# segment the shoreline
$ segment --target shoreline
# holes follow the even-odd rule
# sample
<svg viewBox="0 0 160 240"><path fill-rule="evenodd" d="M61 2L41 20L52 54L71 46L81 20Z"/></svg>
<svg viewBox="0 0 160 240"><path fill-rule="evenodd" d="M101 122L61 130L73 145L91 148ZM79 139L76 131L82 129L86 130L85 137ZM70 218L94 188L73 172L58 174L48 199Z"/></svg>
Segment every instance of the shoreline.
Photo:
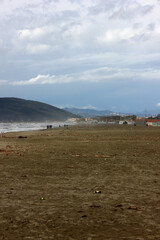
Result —
<svg viewBox="0 0 160 240"><path fill-rule="evenodd" d="M13 132L17 132L34 131L43 130L47 129L47 125L51 125L53 129L54 128L64 127L65 125L72 126L70 125L75 125L78 123L72 123L67 121L65 122L49 122L43 123L45 122L40 123L36 122L23 122L5 123L1 122L0 125L0 133L4 134L5 133Z"/></svg>

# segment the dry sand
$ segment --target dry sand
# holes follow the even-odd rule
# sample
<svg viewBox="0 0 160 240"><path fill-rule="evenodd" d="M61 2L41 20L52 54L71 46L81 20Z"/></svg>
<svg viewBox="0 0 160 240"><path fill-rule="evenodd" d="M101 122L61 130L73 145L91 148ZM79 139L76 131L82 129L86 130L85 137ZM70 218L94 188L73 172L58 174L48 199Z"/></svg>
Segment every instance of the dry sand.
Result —
<svg viewBox="0 0 160 240"><path fill-rule="evenodd" d="M15 240L28 239L99 240L160 240L160 128L155 127L136 126L108 126L98 125L96 126L84 126L54 129L50 130L18 133L7 133L0 140L0 182L1 186L0 191L1 196L0 213L0 239Z"/></svg>

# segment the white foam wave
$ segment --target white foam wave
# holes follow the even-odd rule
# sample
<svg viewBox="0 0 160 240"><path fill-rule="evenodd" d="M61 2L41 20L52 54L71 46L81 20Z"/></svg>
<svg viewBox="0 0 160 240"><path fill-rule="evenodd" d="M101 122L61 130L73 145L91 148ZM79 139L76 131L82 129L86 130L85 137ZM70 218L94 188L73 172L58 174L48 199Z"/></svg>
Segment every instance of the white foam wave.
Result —
<svg viewBox="0 0 160 240"><path fill-rule="evenodd" d="M63 122L50 122L45 123L31 122L25 122L21 123L23 122L17 123L6 123L0 122L0 133L13 132L26 131L39 130L46 129L47 124L48 125L52 125L53 128L61 126L64 126L64 124L73 125L73 123Z"/></svg>

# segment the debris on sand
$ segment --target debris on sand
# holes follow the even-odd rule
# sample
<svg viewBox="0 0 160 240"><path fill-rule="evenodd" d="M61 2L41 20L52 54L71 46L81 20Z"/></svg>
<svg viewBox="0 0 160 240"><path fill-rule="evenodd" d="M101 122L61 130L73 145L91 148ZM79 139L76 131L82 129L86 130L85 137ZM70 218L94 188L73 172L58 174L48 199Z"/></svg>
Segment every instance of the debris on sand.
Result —
<svg viewBox="0 0 160 240"><path fill-rule="evenodd" d="M133 210L137 210L139 209L135 206L129 206L128 209Z"/></svg>
<svg viewBox="0 0 160 240"><path fill-rule="evenodd" d="M101 208L101 206L97 205L92 205L88 207L92 208Z"/></svg>
<svg viewBox="0 0 160 240"><path fill-rule="evenodd" d="M96 194L100 194L103 193L99 190L96 190L95 193Z"/></svg>
<svg viewBox="0 0 160 240"><path fill-rule="evenodd" d="M20 136L17 138L27 138L27 136Z"/></svg>
<svg viewBox="0 0 160 240"><path fill-rule="evenodd" d="M43 197L41 197L40 200L45 200L45 198Z"/></svg>
<svg viewBox="0 0 160 240"><path fill-rule="evenodd" d="M121 207L123 207L123 205L121 204L119 204L115 206L116 208Z"/></svg>
<svg viewBox="0 0 160 240"><path fill-rule="evenodd" d="M0 153L13 154L19 154L21 153L15 150L1 149L0 148Z"/></svg>

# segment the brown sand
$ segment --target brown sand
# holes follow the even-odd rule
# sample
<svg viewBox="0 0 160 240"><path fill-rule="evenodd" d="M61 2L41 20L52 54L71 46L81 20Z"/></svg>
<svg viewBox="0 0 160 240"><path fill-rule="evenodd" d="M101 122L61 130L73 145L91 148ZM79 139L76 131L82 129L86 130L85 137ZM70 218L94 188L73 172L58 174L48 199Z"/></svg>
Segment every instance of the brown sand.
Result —
<svg viewBox="0 0 160 240"><path fill-rule="evenodd" d="M0 214L0 239L14 240L29 239L100 240L160 240L160 128L140 126L135 127L131 126L99 126L93 126L69 127L69 129L60 128L51 130L17 133L7 133L0 140L0 182L1 186L0 191L1 195Z"/></svg>

